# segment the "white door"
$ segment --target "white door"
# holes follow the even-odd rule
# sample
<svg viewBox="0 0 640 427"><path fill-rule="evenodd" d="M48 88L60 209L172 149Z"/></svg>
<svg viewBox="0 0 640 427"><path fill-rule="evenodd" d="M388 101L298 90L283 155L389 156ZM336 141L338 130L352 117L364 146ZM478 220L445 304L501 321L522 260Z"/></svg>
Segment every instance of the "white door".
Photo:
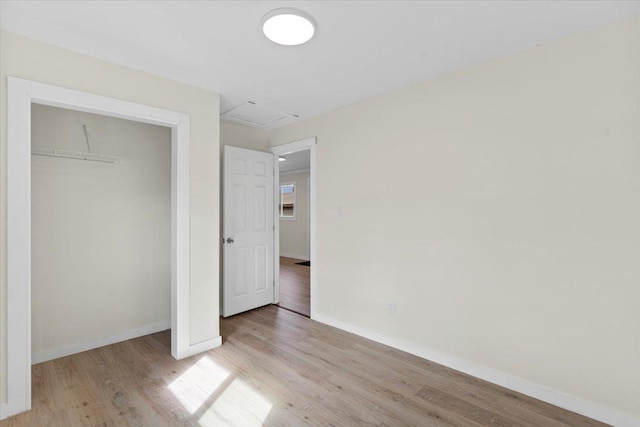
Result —
<svg viewBox="0 0 640 427"><path fill-rule="evenodd" d="M274 299L274 177L273 154L225 146L223 167L224 171L223 211L223 316L229 316L272 303Z"/></svg>

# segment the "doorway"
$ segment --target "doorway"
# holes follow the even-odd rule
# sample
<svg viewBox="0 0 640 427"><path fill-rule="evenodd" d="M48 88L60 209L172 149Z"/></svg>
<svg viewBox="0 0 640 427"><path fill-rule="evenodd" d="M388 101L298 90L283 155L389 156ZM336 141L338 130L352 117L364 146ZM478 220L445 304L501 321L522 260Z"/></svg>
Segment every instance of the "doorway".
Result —
<svg viewBox="0 0 640 427"><path fill-rule="evenodd" d="M275 216L276 220L275 245L275 273L274 303L283 308L314 319L315 271L315 250L316 238L315 234L316 166L315 152L316 148L316 137L306 139L274 147L271 150L277 158L275 165Z"/></svg>
<svg viewBox="0 0 640 427"><path fill-rule="evenodd" d="M310 317L310 277L311 267L310 258L309 213L310 149L279 155L279 183L280 191L278 200L279 242L279 294L279 306L307 317Z"/></svg>

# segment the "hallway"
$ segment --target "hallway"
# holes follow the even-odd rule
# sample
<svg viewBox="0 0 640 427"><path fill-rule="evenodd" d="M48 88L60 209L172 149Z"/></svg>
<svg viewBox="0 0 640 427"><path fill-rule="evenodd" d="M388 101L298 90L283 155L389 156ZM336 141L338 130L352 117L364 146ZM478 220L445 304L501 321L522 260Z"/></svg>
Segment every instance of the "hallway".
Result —
<svg viewBox="0 0 640 427"><path fill-rule="evenodd" d="M292 258L280 257L280 301L279 306L288 310L310 317L310 271L311 267L297 264L300 260Z"/></svg>

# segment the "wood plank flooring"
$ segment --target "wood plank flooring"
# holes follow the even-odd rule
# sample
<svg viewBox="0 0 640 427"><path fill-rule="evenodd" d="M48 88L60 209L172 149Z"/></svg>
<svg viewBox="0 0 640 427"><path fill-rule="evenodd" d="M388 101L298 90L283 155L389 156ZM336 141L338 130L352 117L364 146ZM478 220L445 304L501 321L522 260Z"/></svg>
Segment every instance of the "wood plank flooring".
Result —
<svg viewBox="0 0 640 427"><path fill-rule="evenodd" d="M312 267L297 265L300 260L286 257L280 257L280 277L279 281L280 287L280 301L279 306L303 315L310 318L310 270Z"/></svg>
<svg viewBox="0 0 640 427"><path fill-rule="evenodd" d="M269 306L221 320L221 333L225 339L223 347L176 362L170 355L170 333L166 331L33 366L33 410L0 423L2 427L27 426L272 426L349 426L372 425L401 426L599 426L603 424L394 349L313 321L275 306Z"/></svg>

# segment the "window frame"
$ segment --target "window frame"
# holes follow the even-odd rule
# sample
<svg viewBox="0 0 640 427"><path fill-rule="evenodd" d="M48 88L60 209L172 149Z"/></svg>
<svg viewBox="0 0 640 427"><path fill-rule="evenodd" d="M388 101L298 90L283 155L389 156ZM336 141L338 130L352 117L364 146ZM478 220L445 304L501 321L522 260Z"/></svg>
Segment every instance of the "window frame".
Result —
<svg viewBox="0 0 640 427"><path fill-rule="evenodd" d="M279 219L287 221L296 221L297 213L297 190L296 192L297 182L295 181L289 181L287 182L280 182L279 185L280 190L279 193ZM282 194L283 196L282 189L285 186L293 186L293 216L282 216L283 211Z"/></svg>

